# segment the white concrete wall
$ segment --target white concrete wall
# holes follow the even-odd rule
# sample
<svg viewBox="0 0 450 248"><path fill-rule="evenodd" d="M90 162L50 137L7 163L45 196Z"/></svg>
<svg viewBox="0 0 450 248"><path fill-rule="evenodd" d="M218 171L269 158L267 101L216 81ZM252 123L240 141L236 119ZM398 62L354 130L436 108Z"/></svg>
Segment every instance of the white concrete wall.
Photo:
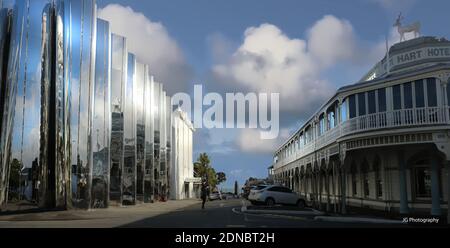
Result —
<svg viewBox="0 0 450 248"><path fill-rule="evenodd" d="M171 164L171 170L172 174L171 181L171 198L175 200L185 199L188 197L185 193L185 183L187 179L191 179L194 177L193 162L193 135L194 129L190 121L185 113L178 110L173 113L173 141L174 153L173 160ZM193 189L193 184L189 183L189 196L194 198Z"/></svg>

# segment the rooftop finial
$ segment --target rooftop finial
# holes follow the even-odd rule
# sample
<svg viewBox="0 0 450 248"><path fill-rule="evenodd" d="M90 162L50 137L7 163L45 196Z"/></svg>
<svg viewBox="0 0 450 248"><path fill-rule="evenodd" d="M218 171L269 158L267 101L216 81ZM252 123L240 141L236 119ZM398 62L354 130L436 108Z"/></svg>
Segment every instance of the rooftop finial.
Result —
<svg viewBox="0 0 450 248"><path fill-rule="evenodd" d="M412 24L404 26L403 27L401 22L405 18L401 15L403 14L400 12L393 26L397 28L400 35L400 42L406 40L405 37L405 33L415 32L414 33L415 38L419 37L420 36L420 32L421 26L420 22L416 22Z"/></svg>

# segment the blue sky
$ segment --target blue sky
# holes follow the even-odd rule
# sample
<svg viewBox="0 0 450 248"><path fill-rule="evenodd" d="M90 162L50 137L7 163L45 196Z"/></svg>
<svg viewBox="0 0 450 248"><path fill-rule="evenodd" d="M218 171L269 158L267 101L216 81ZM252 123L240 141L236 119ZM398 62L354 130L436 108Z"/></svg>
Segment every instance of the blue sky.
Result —
<svg viewBox="0 0 450 248"><path fill-rule="evenodd" d="M280 92L281 104L280 122L282 133L279 140L272 142L261 142L261 147L247 147L248 139L252 142L249 130L197 130L194 141L196 157L200 151L209 153L215 168L226 173L229 181L224 186L231 187L237 179L240 185L250 176L263 177L267 175L267 167L271 164L273 147L297 127L317 109L327 96L341 86L357 82L371 66L383 56L386 36L391 44L398 40L392 25L399 12L405 16L405 23L420 21L422 25L422 34L450 38L450 28L449 1L389 0L334 1L330 0L303 1L293 0L276 1L272 0L211 0L179 1L107 0L97 0L98 8L104 8L109 4L118 4L131 7L131 14L141 13L148 19L146 33L138 30L134 33L127 24L130 16L122 18L123 30L143 43L133 45L136 50L145 53L142 59L155 68L155 78L167 82L171 91L191 91L193 83L200 83L212 91L266 91L286 85L298 95L306 89L317 88L311 99L298 99L294 96L289 96L290 91ZM255 48L255 39L262 36L266 43L269 54L295 59L297 66L303 68L298 72L292 72L292 77L282 78L278 84L270 81L249 82L247 76L255 72L247 71L242 75L233 75L234 70L246 61L239 61L233 56L243 51L260 51ZM275 72L285 74L276 63L260 53L262 59L267 59L267 66L273 65L278 68L265 68L267 73ZM103 18L115 18L124 12L108 9L99 15ZM217 76L217 67L226 68L226 72ZM152 56L165 59L165 52L170 52L168 59L152 60ZM176 71L166 69L175 64ZM153 43L154 40L159 40L158 35L162 37L160 42ZM227 86L227 79L232 79Z"/></svg>

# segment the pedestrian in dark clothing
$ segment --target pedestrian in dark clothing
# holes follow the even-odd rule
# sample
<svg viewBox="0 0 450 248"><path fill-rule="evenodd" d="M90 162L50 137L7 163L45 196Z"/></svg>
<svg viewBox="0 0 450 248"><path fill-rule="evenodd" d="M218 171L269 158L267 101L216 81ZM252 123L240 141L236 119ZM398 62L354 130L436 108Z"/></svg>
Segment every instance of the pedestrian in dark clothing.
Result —
<svg viewBox="0 0 450 248"><path fill-rule="evenodd" d="M202 207L202 209L205 209L205 203L207 198L208 192L208 186L206 182L202 182L201 191Z"/></svg>

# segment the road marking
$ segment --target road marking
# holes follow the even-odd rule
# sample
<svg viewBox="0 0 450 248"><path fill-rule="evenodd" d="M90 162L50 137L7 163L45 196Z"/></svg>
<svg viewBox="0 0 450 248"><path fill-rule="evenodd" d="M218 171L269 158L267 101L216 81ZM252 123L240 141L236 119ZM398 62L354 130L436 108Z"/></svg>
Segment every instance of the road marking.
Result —
<svg viewBox="0 0 450 248"><path fill-rule="evenodd" d="M251 216L257 217L276 218L281 218L295 220L312 221L314 220L304 217L290 216L284 215L266 214L258 214L246 213L238 211L236 208L233 208L232 210L235 214L239 214L244 215L244 220L247 222L251 221L246 217Z"/></svg>
<svg viewBox="0 0 450 248"><path fill-rule="evenodd" d="M244 228L247 226L245 225L226 225L227 228Z"/></svg>

